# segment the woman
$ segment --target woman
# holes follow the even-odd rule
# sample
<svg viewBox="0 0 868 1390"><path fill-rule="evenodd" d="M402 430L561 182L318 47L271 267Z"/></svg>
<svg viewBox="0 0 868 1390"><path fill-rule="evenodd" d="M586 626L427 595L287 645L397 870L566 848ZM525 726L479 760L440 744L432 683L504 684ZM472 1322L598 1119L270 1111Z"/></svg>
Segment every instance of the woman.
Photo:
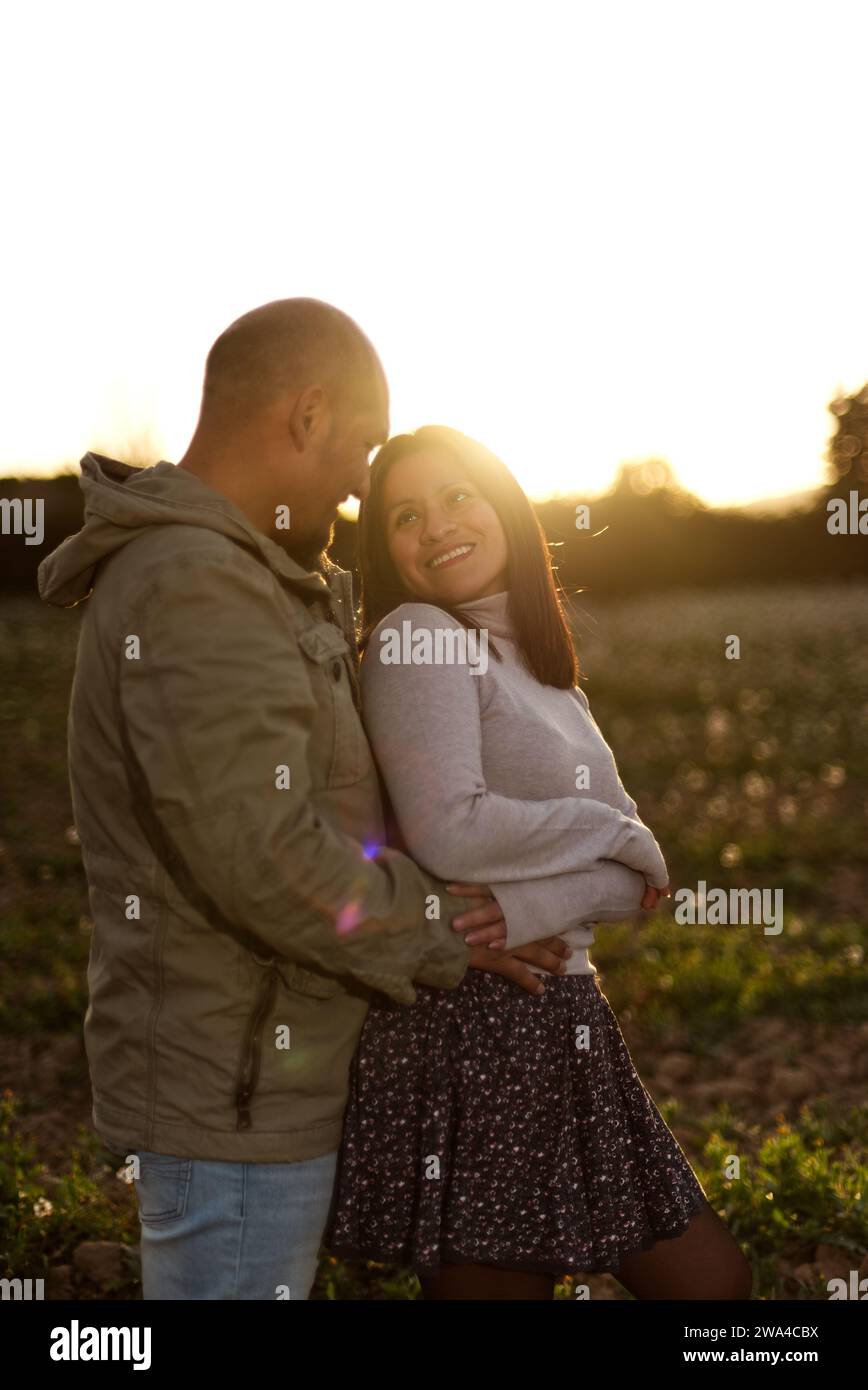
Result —
<svg viewBox="0 0 868 1390"><path fill-rule="evenodd" d="M373 1003L354 1060L327 1245L333 1253L413 1266L427 1299L550 1299L559 1274L611 1270L636 1298L745 1298L750 1292L750 1267L708 1201L681 1148L643 1086L587 953L590 919L623 918L668 890L666 867L654 837L638 816L577 681L577 659L554 583L546 541L527 498L506 467L483 447L454 430L431 426L392 439L377 455L360 515L363 715L404 846L426 869L446 880L490 884L508 925L507 949L551 934L557 908L572 954L563 976L538 970L543 990L534 996L500 974L470 969L455 990L418 989L414 1006ZM467 936L473 947L495 940L495 927ZM600 884L613 898L600 909Z"/></svg>

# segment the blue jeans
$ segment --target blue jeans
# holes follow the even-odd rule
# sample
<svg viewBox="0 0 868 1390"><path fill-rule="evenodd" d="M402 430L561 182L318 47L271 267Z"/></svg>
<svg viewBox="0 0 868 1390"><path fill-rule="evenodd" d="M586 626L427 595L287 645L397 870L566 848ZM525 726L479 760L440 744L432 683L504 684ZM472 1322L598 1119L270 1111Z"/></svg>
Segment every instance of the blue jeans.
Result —
<svg viewBox="0 0 868 1390"><path fill-rule="evenodd" d="M301 1162L249 1163L184 1158L133 1149L140 1161L140 1177L135 1181L141 1227L141 1262L144 1300L306 1300L315 1276L319 1248L330 1205L338 1152Z"/></svg>

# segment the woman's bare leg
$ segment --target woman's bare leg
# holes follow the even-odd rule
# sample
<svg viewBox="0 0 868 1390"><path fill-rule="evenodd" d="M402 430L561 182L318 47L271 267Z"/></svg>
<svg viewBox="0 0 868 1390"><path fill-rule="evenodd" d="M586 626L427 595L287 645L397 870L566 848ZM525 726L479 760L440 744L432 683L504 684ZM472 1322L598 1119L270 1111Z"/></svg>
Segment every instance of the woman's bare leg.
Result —
<svg viewBox="0 0 868 1390"><path fill-rule="evenodd" d="M555 1280L554 1276L479 1264L442 1265L437 1275L419 1275L424 1300L503 1300L548 1301L553 1299Z"/></svg>
<svg viewBox="0 0 868 1390"><path fill-rule="evenodd" d="M631 1254L622 1259L616 1277L635 1298L645 1300L744 1300L750 1297L752 1286L752 1268L723 1222L706 1201L695 1215L683 1235L658 1241L650 1250Z"/></svg>

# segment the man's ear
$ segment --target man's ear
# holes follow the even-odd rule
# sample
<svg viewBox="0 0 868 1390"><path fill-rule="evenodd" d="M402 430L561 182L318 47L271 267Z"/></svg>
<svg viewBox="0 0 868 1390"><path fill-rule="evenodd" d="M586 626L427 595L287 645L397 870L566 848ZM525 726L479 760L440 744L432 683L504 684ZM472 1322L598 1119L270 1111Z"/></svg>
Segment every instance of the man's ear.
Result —
<svg viewBox="0 0 868 1390"><path fill-rule="evenodd" d="M289 423L289 433L298 452L304 451L309 445L313 437L329 427L330 414L326 394L321 386L316 385L305 388L297 397L290 414Z"/></svg>

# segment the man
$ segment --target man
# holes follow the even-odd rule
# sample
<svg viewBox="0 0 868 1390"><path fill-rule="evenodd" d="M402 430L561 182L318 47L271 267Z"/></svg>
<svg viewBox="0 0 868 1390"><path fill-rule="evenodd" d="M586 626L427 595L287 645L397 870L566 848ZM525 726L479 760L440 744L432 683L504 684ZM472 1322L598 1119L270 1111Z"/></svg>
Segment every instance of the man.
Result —
<svg viewBox="0 0 868 1390"><path fill-rule="evenodd" d="M70 782L94 920L85 1029L96 1131L111 1150L126 1155L140 1205L144 1298L307 1298L329 1206L350 1062L373 990L412 1003L414 983L453 988L469 967L502 971L528 990L542 987L520 959L559 971L565 946L556 939L503 955L504 919L487 889L455 892L385 843L380 783L358 714L351 577L325 557L339 502L366 494L370 454L389 435L388 394L383 368L366 336L346 314L313 299L268 303L236 320L215 342L207 359L200 418L184 458L139 470L91 452L82 459L85 524L40 566L40 592L47 602L70 607L86 599L69 718ZM472 950L456 928L484 928Z"/></svg>

